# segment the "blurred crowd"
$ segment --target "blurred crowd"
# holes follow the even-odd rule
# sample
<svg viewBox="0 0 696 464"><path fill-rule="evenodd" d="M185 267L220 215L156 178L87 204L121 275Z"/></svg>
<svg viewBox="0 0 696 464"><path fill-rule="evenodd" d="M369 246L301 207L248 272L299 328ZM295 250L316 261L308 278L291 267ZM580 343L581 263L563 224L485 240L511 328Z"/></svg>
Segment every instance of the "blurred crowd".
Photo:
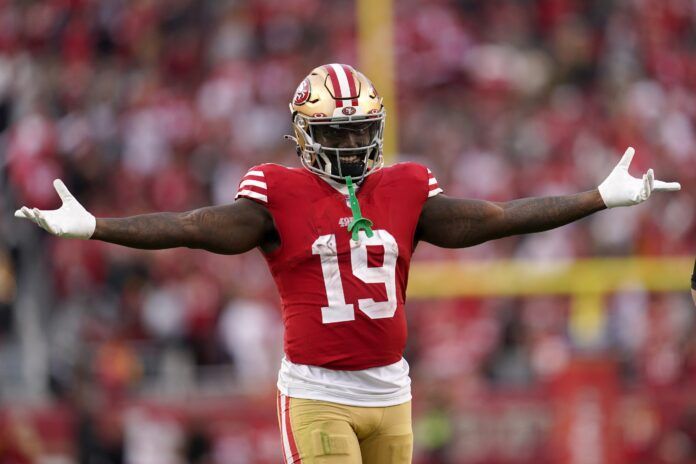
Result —
<svg viewBox="0 0 696 464"><path fill-rule="evenodd" d="M303 75L322 62L356 63L355 3L347 0L53 0L0 2L0 400L48 398L71 405L80 417L91 417L97 404L114 404L143 394L182 399L190 394L272 394L283 341L277 295L260 253L230 257L189 250L141 251L96 242L55 239L27 222L10 217L19 204L49 209L60 206L51 181L61 177L81 203L97 217L185 210L233 201L239 179L249 167L265 161L299 166L293 146L281 138L290 131L287 105ZM551 232L495 241L461 252L420 245L416 260L528 259L545 260L601 256L690 254L696 247L696 169L696 6L690 0L395 0L398 101L387 117L399 121L398 159L426 163L448 195L502 201L527 196L573 193L594 188L607 175L627 146L635 146L634 175L653 167L658 179L682 182L682 193L655 196L645 205L606 212ZM414 302L409 309L411 337L408 352L417 392L423 391L422 462L455 462L446 412L464 398L497 391L539 390L565 367L576 348L567 333L569 300L550 298ZM696 386L696 324L688 295L652 295L638 287L607 300L609 320L595 351L617 360L624 388L668 391ZM677 463L696 452L696 399L688 395L681 418L661 422L657 409L626 422L641 423L633 462ZM97 462L118 462L118 453Z"/></svg>

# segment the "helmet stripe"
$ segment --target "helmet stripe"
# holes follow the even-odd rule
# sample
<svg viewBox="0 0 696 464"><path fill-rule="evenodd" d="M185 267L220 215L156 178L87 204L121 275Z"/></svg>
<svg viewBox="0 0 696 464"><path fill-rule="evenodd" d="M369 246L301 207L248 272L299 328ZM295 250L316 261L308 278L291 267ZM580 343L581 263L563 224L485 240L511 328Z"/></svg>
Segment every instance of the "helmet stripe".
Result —
<svg viewBox="0 0 696 464"><path fill-rule="evenodd" d="M342 66L339 64L331 64L331 66L335 72L340 86L341 98L349 98L353 96L350 92L350 88L348 82L348 77Z"/></svg>
<svg viewBox="0 0 696 464"><path fill-rule="evenodd" d="M335 94L334 97L336 101L336 106L341 107L343 106L341 86L340 86L338 77L335 68L331 65L326 65L325 68L329 74Z"/></svg>
<svg viewBox="0 0 696 464"><path fill-rule="evenodd" d="M349 86L350 96L357 96L358 94L356 90L355 81L353 77L353 71L350 66L345 65L341 65L346 75ZM352 105L357 107L358 103L357 98L352 98Z"/></svg>
<svg viewBox="0 0 696 464"><path fill-rule="evenodd" d="M349 83L349 76L344 69L342 65L338 64L331 64L331 66L334 70L338 79L341 90L341 96L346 99L355 96L351 91Z"/></svg>

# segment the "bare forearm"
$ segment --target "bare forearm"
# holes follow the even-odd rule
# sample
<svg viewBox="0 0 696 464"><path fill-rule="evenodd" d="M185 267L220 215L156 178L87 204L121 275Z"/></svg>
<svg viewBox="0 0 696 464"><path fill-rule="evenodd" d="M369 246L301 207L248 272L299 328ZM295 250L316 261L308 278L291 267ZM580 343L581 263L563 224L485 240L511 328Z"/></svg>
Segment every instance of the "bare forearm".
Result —
<svg viewBox="0 0 696 464"><path fill-rule="evenodd" d="M544 231L564 225L606 208L597 189L590 191L571 195L520 199L500 204L504 212L495 226L495 233L499 236L506 236Z"/></svg>
<svg viewBox="0 0 696 464"><path fill-rule="evenodd" d="M191 238L192 238L191 227L187 227L187 222L185 218L185 213L174 213L164 212L120 218L97 218L95 231L91 238L134 248L147 249L160 249L180 247L192 247Z"/></svg>

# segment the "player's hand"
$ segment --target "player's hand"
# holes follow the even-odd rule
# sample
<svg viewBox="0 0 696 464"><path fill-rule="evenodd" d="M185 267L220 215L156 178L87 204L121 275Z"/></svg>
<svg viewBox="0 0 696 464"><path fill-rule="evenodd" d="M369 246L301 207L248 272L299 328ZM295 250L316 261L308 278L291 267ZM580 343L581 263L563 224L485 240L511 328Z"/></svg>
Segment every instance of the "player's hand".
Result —
<svg viewBox="0 0 696 464"><path fill-rule="evenodd" d="M74 197L68 190L64 184L60 179L55 179L53 185L62 201L62 206L56 210L41 210L24 206L15 212L15 217L29 219L50 233L60 237L89 239L92 235L95 229L96 221L95 217L86 210Z"/></svg>
<svg viewBox="0 0 696 464"><path fill-rule="evenodd" d="M641 179L631 176L628 172L629 167L635 153L634 148L629 147L625 152L621 159L606 179L599 185L598 189L603 200L607 208L635 205L647 200L653 191L678 191L681 187L679 183L675 182L665 182L654 179L654 173L651 168L644 174Z"/></svg>

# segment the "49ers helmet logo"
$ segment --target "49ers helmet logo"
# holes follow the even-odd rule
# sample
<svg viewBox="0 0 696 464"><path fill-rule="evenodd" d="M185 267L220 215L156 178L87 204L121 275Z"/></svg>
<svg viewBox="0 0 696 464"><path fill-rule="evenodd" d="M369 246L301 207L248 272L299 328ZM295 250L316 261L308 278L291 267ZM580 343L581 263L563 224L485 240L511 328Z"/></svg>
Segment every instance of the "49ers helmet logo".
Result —
<svg viewBox="0 0 696 464"><path fill-rule="evenodd" d="M305 103L309 99L310 93L310 83L308 79L304 79L301 83L296 90L293 102L295 106L296 105L301 105Z"/></svg>
<svg viewBox="0 0 696 464"><path fill-rule="evenodd" d="M345 107L342 109L342 113L349 116L354 114L356 113L356 109L353 107Z"/></svg>

